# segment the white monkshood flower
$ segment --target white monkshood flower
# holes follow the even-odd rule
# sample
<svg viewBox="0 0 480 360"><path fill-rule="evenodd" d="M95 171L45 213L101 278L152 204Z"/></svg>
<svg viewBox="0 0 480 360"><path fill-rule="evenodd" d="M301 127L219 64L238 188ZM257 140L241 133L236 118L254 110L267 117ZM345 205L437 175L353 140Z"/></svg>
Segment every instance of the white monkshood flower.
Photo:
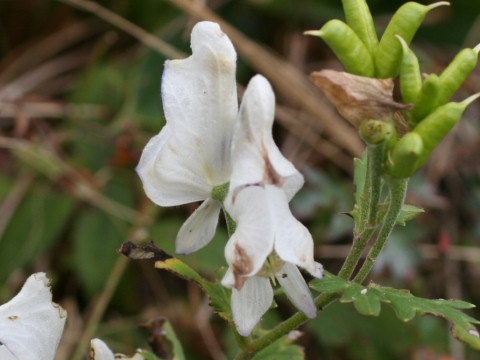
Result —
<svg viewBox="0 0 480 360"><path fill-rule="evenodd" d="M97 338L90 340L90 351L89 356L91 360L115 360L115 357L113 353L107 345L101 340Z"/></svg>
<svg viewBox="0 0 480 360"><path fill-rule="evenodd" d="M189 254L205 246L214 236L221 207L220 202L212 197L212 190L228 182L231 174L231 144L234 125L238 110L235 75L236 67L236 52L227 35L222 32L218 24L210 22L200 22L192 29L191 40L192 56L182 60L166 61L162 79L162 97L165 116L167 122L159 134L151 139L143 151L137 170L147 195L156 204L162 206L174 206L199 201L204 201L184 224L177 235L176 252L183 254Z"/></svg>
<svg viewBox="0 0 480 360"><path fill-rule="evenodd" d="M29 277L19 293L7 303L0 306L0 360L53 360L63 331L67 315L65 310L58 305L52 302L52 296L48 279L44 273L36 273Z"/></svg>
<svg viewBox="0 0 480 360"><path fill-rule="evenodd" d="M90 345L90 351L89 358L92 360L146 360L141 354L137 353L132 357L127 356L122 354L114 354L110 349L102 340L96 338L91 340Z"/></svg>
<svg viewBox="0 0 480 360"><path fill-rule="evenodd" d="M311 318L316 317L316 309L310 291L297 267L302 267L316 277L322 277L322 266L313 260L313 241L309 232L291 213L288 203L303 184L303 177L287 159L283 157L272 138L272 127L274 118L275 100L270 84L264 77L257 75L250 82L245 92L236 125L232 149L232 158L233 170L230 182L230 190L225 202L225 207L237 225L236 230L225 247L225 255L230 268L221 283L232 288L232 312L238 332L244 336L248 336L256 324L272 304L273 292L269 278L276 279L283 288L287 296L297 308Z"/></svg>

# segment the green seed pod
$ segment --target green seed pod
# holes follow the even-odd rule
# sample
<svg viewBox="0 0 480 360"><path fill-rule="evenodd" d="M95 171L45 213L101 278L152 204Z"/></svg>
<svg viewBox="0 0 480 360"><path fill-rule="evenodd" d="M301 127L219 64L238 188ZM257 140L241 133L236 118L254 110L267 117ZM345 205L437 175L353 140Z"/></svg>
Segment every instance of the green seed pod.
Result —
<svg viewBox="0 0 480 360"><path fill-rule="evenodd" d="M439 91L441 85L440 78L435 74L428 74L425 78L419 95L414 103L414 106L410 114L411 115L409 121L411 126L415 126L418 122L429 114L435 108L438 103L438 99Z"/></svg>
<svg viewBox="0 0 480 360"><path fill-rule="evenodd" d="M361 137L367 144L374 145L378 145L384 142L388 142L389 140L395 132L394 126L391 122L387 122L382 120L364 120L360 126L359 131Z"/></svg>
<svg viewBox="0 0 480 360"><path fill-rule="evenodd" d="M409 47L405 41L401 36L397 35L396 36L402 47L403 53L400 69L400 88L404 104L414 103L417 99L420 93L422 86L422 81L419 62L417 57L413 51Z"/></svg>
<svg viewBox="0 0 480 360"><path fill-rule="evenodd" d="M374 67L372 57L364 44L351 28L345 23L339 20L335 19L328 21L319 31L307 31L303 34L319 36L330 46L345 68L347 72L366 77L374 77Z"/></svg>
<svg viewBox="0 0 480 360"><path fill-rule="evenodd" d="M400 139L393 148L389 155L387 170L391 175L397 178L407 178L411 176L417 168L417 163L423 151L423 142L421 136L415 132L409 132Z"/></svg>
<svg viewBox="0 0 480 360"><path fill-rule="evenodd" d="M440 76L441 83L437 106L447 103L464 82L467 77L476 67L478 60L478 56L480 49L480 43L473 49L464 49L458 53L456 57L452 61L444 70Z"/></svg>
<svg viewBox="0 0 480 360"><path fill-rule="evenodd" d="M450 5L445 1L441 1L427 6L413 2L409 2L401 6L393 16L386 29L379 43L374 56L375 69L377 78L395 78L398 74L402 57L402 47L394 35L400 35L408 45L428 12L434 8L443 5Z"/></svg>
<svg viewBox="0 0 480 360"><path fill-rule="evenodd" d="M413 131L422 137L423 145L423 152L417 164L417 169L421 167L426 161L431 153L446 135L451 131L462 115L468 105L479 97L480 97L480 93L473 95L461 102L451 102L443 105L437 108L417 125Z"/></svg>
<svg viewBox="0 0 480 360"><path fill-rule="evenodd" d="M347 23L362 41L372 55L378 43L378 38L371 13L365 0L342 0L343 7Z"/></svg>

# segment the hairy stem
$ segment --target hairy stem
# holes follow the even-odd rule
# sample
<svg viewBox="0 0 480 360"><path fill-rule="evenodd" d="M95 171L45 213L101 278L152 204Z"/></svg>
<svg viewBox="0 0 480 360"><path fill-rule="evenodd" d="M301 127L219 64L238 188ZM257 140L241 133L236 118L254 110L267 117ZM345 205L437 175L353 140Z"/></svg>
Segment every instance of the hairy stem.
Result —
<svg viewBox="0 0 480 360"><path fill-rule="evenodd" d="M252 342L251 342L249 346L238 354L235 360L244 360L251 359L254 355L274 342L306 322L308 319L302 312L298 312L278 325L267 334ZM328 305L341 295L338 293L323 293L316 298L315 301L317 308L322 309Z"/></svg>
<svg viewBox="0 0 480 360"><path fill-rule="evenodd" d="M388 178L388 183L390 191L390 202L377 238L376 242L370 250L366 259L354 280L354 281L359 283L363 282L371 270L379 254L385 245L395 225L401 210L404 203L408 182L408 178L400 179Z"/></svg>
<svg viewBox="0 0 480 360"><path fill-rule="evenodd" d="M355 232L352 247L338 275L342 278L347 280L351 277L367 244L376 230L378 207L381 192L382 170L383 161L384 157L385 143L375 145L367 145L367 169L364 187L361 200L357 203L359 216L355 228Z"/></svg>

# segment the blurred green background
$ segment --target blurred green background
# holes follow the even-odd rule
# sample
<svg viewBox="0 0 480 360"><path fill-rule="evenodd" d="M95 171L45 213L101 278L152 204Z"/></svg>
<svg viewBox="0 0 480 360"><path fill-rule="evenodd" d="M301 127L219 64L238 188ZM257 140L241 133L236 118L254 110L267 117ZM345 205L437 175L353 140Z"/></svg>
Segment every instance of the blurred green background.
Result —
<svg viewBox="0 0 480 360"><path fill-rule="evenodd" d="M150 203L134 170L144 145L164 124L159 88L164 61L172 56L168 49L162 52L142 43L131 26L121 29L102 18L102 10L87 11L66 2L38 0L0 0L0 304L10 300L31 272L46 271L52 280L54 300L66 308L70 317L56 360L85 358L86 350L80 339L103 338L114 351L131 354L139 347L148 348L148 332L138 326L156 316L169 318L183 345L188 359L231 359L236 350L232 332L208 307L208 302L196 286L156 269L151 262L133 262L122 258L116 251L125 240L141 243L151 239L164 250L173 254L176 232L197 204L172 208L157 208ZM339 269L351 241L352 220L344 214L353 207L352 158L362 151L354 131L337 115L319 92L314 92L325 111L312 112L301 100L313 96L304 89L281 85L285 63L297 69L287 78L305 82L309 72L325 68L342 69L331 51L320 39L302 36L304 30L320 28L329 18L343 18L340 0L206 0L207 6L257 46L250 55L244 51L245 37L230 36L239 51L238 83L244 86L252 75L260 71L270 79L276 91L278 105L275 135L282 152L305 174L306 186L291 203L294 213L310 228L316 243L316 258L332 273ZM423 207L427 212L394 234L370 279L381 284L411 289L415 295L431 298L458 298L480 305L480 106L477 101L468 109L460 123L435 152L426 167L412 178L407 202ZM449 338L447 323L440 319L425 317L403 324L386 307L378 319L359 316L350 305L333 304L306 325L298 342L304 347L307 359L479 359L480 355ZM480 44L480 0L453 0L450 7L437 8L429 15L412 44L425 72L440 72L461 48ZM190 9L179 9L173 0L116 0L97 3L174 47L188 55L190 29L199 20ZM212 243L194 255L180 258L209 278L214 278L216 268L225 265L222 249L227 239L225 228L220 226ZM404 1L374 0L368 1L380 34L392 14ZM279 297L277 309L268 311L263 325L266 329L295 311L287 301ZM478 66L457 95L461 99L480 90L480 70ZM277 61L273 63L259 49L268 49ZM337 140L335 134L349 130L347 140ZM330 116L336 116L333 125L326 126ZM471 311L472 316L480 317L480 311Z"/></svg>

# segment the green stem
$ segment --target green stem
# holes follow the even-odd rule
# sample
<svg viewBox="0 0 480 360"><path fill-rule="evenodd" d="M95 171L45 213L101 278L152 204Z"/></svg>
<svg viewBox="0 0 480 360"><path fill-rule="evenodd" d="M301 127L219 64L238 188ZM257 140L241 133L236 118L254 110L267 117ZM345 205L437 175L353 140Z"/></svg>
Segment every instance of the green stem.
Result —
<svg viewBox="0 0 480 360"><path fill-rule="evenodd" d="M362 194L362 198L359 202L359 217L355 226L355 233L352 247L339 273L340 277L347 280L351 277L367 244L376 230L377 216L381 190L382 170L385 147L385 142L377 145L367 144L367 169L364 187Z"/></svg>
<svg viewBox="0 0 480 360"><path fill-rule="evenodd" d="M378 206L380 198L382 177L382 171L385 148L385 141L377 145L368 145L367 149L368 163L367 176L370 177L369 201L368 206L367 228L371 228L375 226L377 220Z"/></svg>
<svg viewBox="0 0 480 360"><path fill-rule="evenodd" d="M250 343L249 347L240 352L234 360L244 360L251 359L254 355L274 342L306 322L308 319L302 312L298 312L278 325L265 335ZM321 309L325 307L341 295L337 293L323 293L316 298L315 301L317 308Z"/></svg>
<svg viewBox="0 0 480 360"><path fill-rule="evenodd" d="M408 178L400 179L389 178L388 183L390 191L390 202L377 238L374 245L370 250L366 259L358 273L354 279L354 281L359 283L363 282L371 270L379 254L385 245L395 225L401 210L404 203L408 182Z"/></svg>
<svg viewBox="0 0 480 360"><path fill-rule="evenodd" d="M363 230L361 234L355 236L352 247L344 262L341 269L337 275L341 278L347 280L351 277L367 244L377 228L368 228Z"/></svg>

